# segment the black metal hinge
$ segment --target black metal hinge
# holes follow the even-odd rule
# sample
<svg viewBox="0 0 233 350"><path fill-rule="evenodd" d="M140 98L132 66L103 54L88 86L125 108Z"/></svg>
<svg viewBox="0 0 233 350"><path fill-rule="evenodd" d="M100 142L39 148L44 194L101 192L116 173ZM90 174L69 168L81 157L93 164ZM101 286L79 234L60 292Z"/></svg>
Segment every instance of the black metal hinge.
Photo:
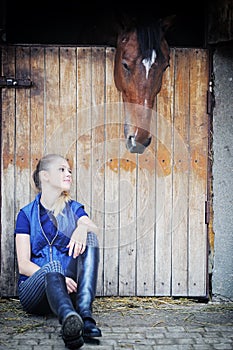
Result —
<svg viewBox="0 0 233 350"><path fill-rule="evenodd" d="M209 224L210 220L210 201L208 200L206 201L205 202L205 224Z"/></svg>
<svg viewBox="0 0 233 350"><path fill-rule="evenodd" d="M28 88L32 87L33 84L31 80L29 79L18 79L10 77L0 76L0 88Z"/></svg>

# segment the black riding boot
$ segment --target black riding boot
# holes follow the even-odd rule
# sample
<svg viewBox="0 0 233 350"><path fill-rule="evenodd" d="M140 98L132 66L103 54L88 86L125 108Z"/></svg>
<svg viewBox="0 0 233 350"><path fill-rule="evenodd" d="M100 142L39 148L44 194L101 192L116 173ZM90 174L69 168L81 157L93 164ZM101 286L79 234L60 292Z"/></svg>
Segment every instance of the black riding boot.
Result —
<svg viewBox="0 0 233 350"><path fill-rule="evenodd" d="M70 349L77 349L81 347L84 343L83 336L83 322L81 318L74 308L67 290L65 279L63 275L57 272L50 272L45 275L46 292L47 298L51 309L58 317L60 324L62 324L62 337L64 341L66 346Z"/></svg>
<svg viewBox="0 0 233 350"><path fill-rule="evenodd" d="M92 316L92 304L94 300L96 292L97 281L99 258L99 248L97 247L87 246L85 251L80 257L80 269L78 279L78 286L76 304L77 311L83 319L84 325L84 336L89 337L101 337L102 335L100 329L96 327L96 323Z"/></svg>

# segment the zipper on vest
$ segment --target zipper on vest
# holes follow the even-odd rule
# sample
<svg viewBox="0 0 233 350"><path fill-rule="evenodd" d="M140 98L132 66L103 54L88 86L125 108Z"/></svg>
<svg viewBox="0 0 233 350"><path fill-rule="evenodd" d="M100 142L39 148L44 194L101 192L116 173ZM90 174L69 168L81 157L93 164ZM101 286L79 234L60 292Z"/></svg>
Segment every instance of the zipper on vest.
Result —
<svg viewBox="0 0 233 350"><path fill-rule="evenodd" d="M38 219L39 223L42 233L46 240L49 246L49 258L51 263L53 261L52 246L54 242L58 235L58 228L56 234L51 242L48 239L45 233L41 224L40 217L40 213L39 202L38 205Z"/></svg>
<svg viewBox="0 0 233 350"><path fill-rule="evenodd" d="M52 252L52 246L50 243L49 250L50 262L52 262L52 257L53 259Z"/></svg>

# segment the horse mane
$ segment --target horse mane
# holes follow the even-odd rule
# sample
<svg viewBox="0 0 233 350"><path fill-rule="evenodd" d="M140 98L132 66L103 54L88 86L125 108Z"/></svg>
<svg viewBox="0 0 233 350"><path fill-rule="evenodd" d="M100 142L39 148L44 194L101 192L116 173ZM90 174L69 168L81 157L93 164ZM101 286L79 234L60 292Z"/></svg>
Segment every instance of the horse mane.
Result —
<svg viewBox="0 0 233 350"><path fill-rule="evenodd" d="M152 52L154 50L156 51L157 57L159 57L163 56L160 46L161 44L162 34L162 30L160 26L160 22L158 21L154 21L156 22L141 23L137 24L135 27L136 33L137 31L137 36L140 50L143 58L151 58Z"/></svg>
<svg viewBox="0 0 233 350"><path fill-rule="evenodd" d="M118 21L120 30L118 31L125 34L130 33L136 30L139 46L140 52L143 59L145 58L147 59L151 58L152 52L155 49L158 58L163 60L163 54L161 50L161 42L164 36L167 31L173 24L176 16L173 15L163 18L154 17L153 14L149 15L148 13L141 13L140 16L131 14L132 15L125 13L120 15Z"/></svg>

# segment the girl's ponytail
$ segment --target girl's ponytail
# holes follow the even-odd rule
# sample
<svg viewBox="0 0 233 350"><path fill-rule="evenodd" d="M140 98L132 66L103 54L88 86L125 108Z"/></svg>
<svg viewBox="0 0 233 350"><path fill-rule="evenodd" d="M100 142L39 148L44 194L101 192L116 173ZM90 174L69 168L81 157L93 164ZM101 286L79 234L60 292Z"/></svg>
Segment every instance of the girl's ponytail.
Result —
<svg viewBox="0 0 233 350"><path fill-rule="evenodd" d="M65 207L66 203L68 203L71 199L69 192L63 191L56 201L52 209L54 216L56 217L60 214L62 214L62 212Z"/></svg>
<svg viewBox="0 0 233 350"><path fill-rule="evenodd" d="M39 161L32 175L33 180L35 189L39 192L41 191L41 183L39 173L41 169L41 161Z"/></svg>

